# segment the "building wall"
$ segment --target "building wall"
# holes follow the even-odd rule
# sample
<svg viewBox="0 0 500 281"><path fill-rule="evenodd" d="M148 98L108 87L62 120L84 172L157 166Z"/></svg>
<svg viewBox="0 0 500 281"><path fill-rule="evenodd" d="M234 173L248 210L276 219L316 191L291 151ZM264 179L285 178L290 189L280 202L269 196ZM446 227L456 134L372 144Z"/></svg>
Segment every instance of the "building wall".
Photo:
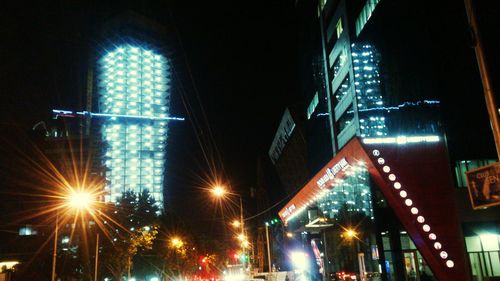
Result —
<svg viewBox="0 0 500 281"><path fill-rule="evenodd" d="M107 169L106 174L107 183L105 201L115 202L125 191L139 192L145 189L149 190L159 206L163 207L163 190L165 163L165 148L167 137L167 125L169 89L169 67L167 59L164 54L160 51L136 42L137 43L125 43L114 47L103 54L99 60L98 67L98 88L99 112L111 116L102 123L102 134L105 145L104 165Z"/></svg>
<svg viewBox="0 0 500 281"><path fill-rule="evenodd" d="M307 180L309 176L309 171L307 167L307 146L304 135L302 123L300 115L291 113L295 111L287 108L285 111L273 142L269 150L268 154L275 168L281 183L287 194L292 194L298 190Z"/></svg>

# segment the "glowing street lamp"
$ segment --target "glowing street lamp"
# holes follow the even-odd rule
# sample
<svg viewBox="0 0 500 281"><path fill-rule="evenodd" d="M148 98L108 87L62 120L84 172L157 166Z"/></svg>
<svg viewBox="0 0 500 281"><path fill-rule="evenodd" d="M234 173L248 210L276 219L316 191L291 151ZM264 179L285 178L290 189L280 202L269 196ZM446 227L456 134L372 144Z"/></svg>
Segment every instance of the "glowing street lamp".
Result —
<svg viewBox="0 0 500 281"><path fill-rule="evenodd" d="M227 192L224 187L220 186L216 186L212 188L211 191L214 196L218 198L221 198L225 196Z"/></svg>
<svg viewBox="0 0 500 281"><path fill-rule="evenodd" d="M90 213L96 202L96 194L90 192L85 190L72 190L63 197L63 202L62 207L79 212L86 210ZM57 211L56 216L53 253L52 268L51 280L54 281L55 279L56 264L57 252L57 245L59 225L59 211ZM97 234L96 243L96 253L94 279L97 280L97 272L98 252L99 234Z"/></svg>
<svg viewBox="0 0 500 281"><path fill-rule="evenodd" d="M248 248L250 245L249 241L247 240L243 240L241 243L242 248Z"/></svg>
<svg viewBox="0 0 500 281"><path fill-rule="evenodd" d="M237 239L241 241L245 241L246 240L246 236L242 233L238 235L237 238Z"/></svg>
<svg viewBox="0 0 500 281"><path fill-rule="evenodd" d="M243 216L243 206L242 199L241 195L233 193L228 192L223 186L218 185L213 187L210 190L213 195L218 198L222 198L224 197L228 194L236 196L238 196L239 200L240 214L240 219L239 224L236 220L231 223L235 227L241 227L241 234L237 236L240 241L244 241L246 239L244 234L245 232ZM245 248L244 246L243 249Z"/></svg>
<svg viewBox="0 0 500 281"><path fill-rule="evenodd" d="M226 196L228 194L232 195L237 196L239 197L240 209L240 220L238 223L236 220L231 223L235 227L241 227L243 233L244 228L243 215L243 208L242 199L241 195L233 193L229 193L223 186L217 185L210 189L210 192L217 198L222 198Z"/></svg>
<svg viewBox="0 0 500 281"><path fill-rule="evenodd" d="M357 234L357 232L355 230L351 229L346 229L343 234L344 234L344 238L345 237L348 239L356 238Z"/></svg>
<svg viewBox="0 0 500 281"><path fill-rule="evenodd" d="M67 197L68 205L72 208L78 210L87 209L92 205L93 201L93 196L90 192L82 191L72 191L72 193Z"/></svg>
<svg viewBox="0 0 500 281"><path fill-rule="evenodd" d="M174 248L178 249L182 247L183 245L184 247L184 242L181 238L177 237L173 237L170 241L170 245Z"/></svg>
<svg viewBox="0 0 500 281"><path fill-rule="evenodd" d="M240 221L235 219L231 224L233 227L238 228L242 225L241 224Z"/></svg>

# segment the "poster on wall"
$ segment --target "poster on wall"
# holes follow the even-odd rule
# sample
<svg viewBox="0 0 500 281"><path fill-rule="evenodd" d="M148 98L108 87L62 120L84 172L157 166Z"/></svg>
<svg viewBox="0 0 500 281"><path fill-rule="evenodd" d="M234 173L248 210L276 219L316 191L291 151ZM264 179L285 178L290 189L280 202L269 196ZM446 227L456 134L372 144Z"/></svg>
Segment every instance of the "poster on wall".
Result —
<svg viewBox="0 0 500 281"><path fill-rule="evenodd" d="M312 239L311 242L312 251L313 251L316 261L317 265L319 269L319 274L322 274L323 276L324 270L324 263L321 251L319 250L318 243L322 243L318 240L320 239Z"/></svg>
<svg viewBox="0 0 500 281"><path fill-rule="evenodd" d="M493 206L500 205L500 164L499 162L466 172L467 182L470 198L473 209L479 209Z"/></svg>

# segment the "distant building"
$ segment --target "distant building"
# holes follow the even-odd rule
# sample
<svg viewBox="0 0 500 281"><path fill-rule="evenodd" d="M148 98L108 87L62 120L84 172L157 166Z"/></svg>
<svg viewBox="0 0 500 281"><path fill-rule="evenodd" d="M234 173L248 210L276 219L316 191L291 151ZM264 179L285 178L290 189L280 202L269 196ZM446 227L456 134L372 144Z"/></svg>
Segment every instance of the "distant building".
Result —
<svg viewBox="0 0 500 281"><path fill-rule="evenodd" d="M165 45L161 40L166 36L164 28L134 14L127 14L110 22L105 26L102 38L103 43L97 51L95 67L97 103L94 103L94 111L108 117L99 124L104 145L103 161L106 171L105 202L114 202L126 191L140 192L146 189L151 193L160 208L163 208L164 179L169 110L169 101L171 90L171 73L169 59Z"/></svg>

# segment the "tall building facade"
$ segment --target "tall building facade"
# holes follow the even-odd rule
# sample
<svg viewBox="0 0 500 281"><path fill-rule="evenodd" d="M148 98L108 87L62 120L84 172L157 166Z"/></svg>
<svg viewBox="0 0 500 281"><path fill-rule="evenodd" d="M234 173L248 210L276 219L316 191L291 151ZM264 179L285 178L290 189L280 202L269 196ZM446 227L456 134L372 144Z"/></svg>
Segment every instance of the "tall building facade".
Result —
<svg viewBox="0 0 500 281"><path fill-rule="evenodd" d="M102 124L102 135L106 145L105 158L105 167L109 169L106 174L108 183L106 187L106 201L115 202L122 193L129 190L139 192L144 189L148 189L156 200L162 206L167 126L166 118L168 113L167 100L169 96L169 81L167 57L157 51L137 44L133 45L127 44L118 46L103 56L99 63L99 104L102 113L112 116Z"/></svg>
<svg viewBox="0 0 500 281"><path fill-rule="evenodd" d="M306 104L303 110L307 117L304 123L310 179L279 213L288 230L300 234L300 243L312 258L308 278L327 280L331 274L343 272L368 280L452 280L459 278L483 280L497 275L500 263L490 256L498 254L498 216L486 211L476 212L476 220L469 204L464 205L464 189L457 189L457 183L451 181L452 165L464 155L474 155L480 160L482 148L492 145L487 141L483 142L459 139L453 124L469 125L471 116L463 110L457 114L455 105L465 97L473 104L474 100L465 93L472 91L480 93L479 85L469 80L475 73L463 72L473 58L461 36L460 26L466 29L466 15L461 3L454 5L437 4L427 0L419 4L390 0L320 0L316 1L296 1L299 28L301 88ZM464 160L456 179L464 183L463 170L471 160ZM465 150L456 150L462 142L476 145ZM494 241L488 244L481 233L488 233ZM347 229L355 231L356 239L348 239ZM446 206L449 218L439 216ZM427 168L432 161L435 170ZM452 228L455 237L448 236ZM437 200L435 192L443 195ZM450 45L458 47L451 52Z"/></svg>
<svg viewBox="0 0 500 281"><path fill-rule="evenodd" d="M106 171L105 202L115 202L126 191L140 192L147 189L153 197L160 208L163 208L164 197L164 178L168 127L170 88L170 70L169 61L164 49L158 41L154 41L141 30L137 31L136 25L127 25L130 21L124 20L125 28L119 24L120 28L112 28L106 32L109 38L104 38L106 48L98 52L96 67L96 106L100 116L104 117L100 123L102 137L104 145L103 160Z"/></svg>

